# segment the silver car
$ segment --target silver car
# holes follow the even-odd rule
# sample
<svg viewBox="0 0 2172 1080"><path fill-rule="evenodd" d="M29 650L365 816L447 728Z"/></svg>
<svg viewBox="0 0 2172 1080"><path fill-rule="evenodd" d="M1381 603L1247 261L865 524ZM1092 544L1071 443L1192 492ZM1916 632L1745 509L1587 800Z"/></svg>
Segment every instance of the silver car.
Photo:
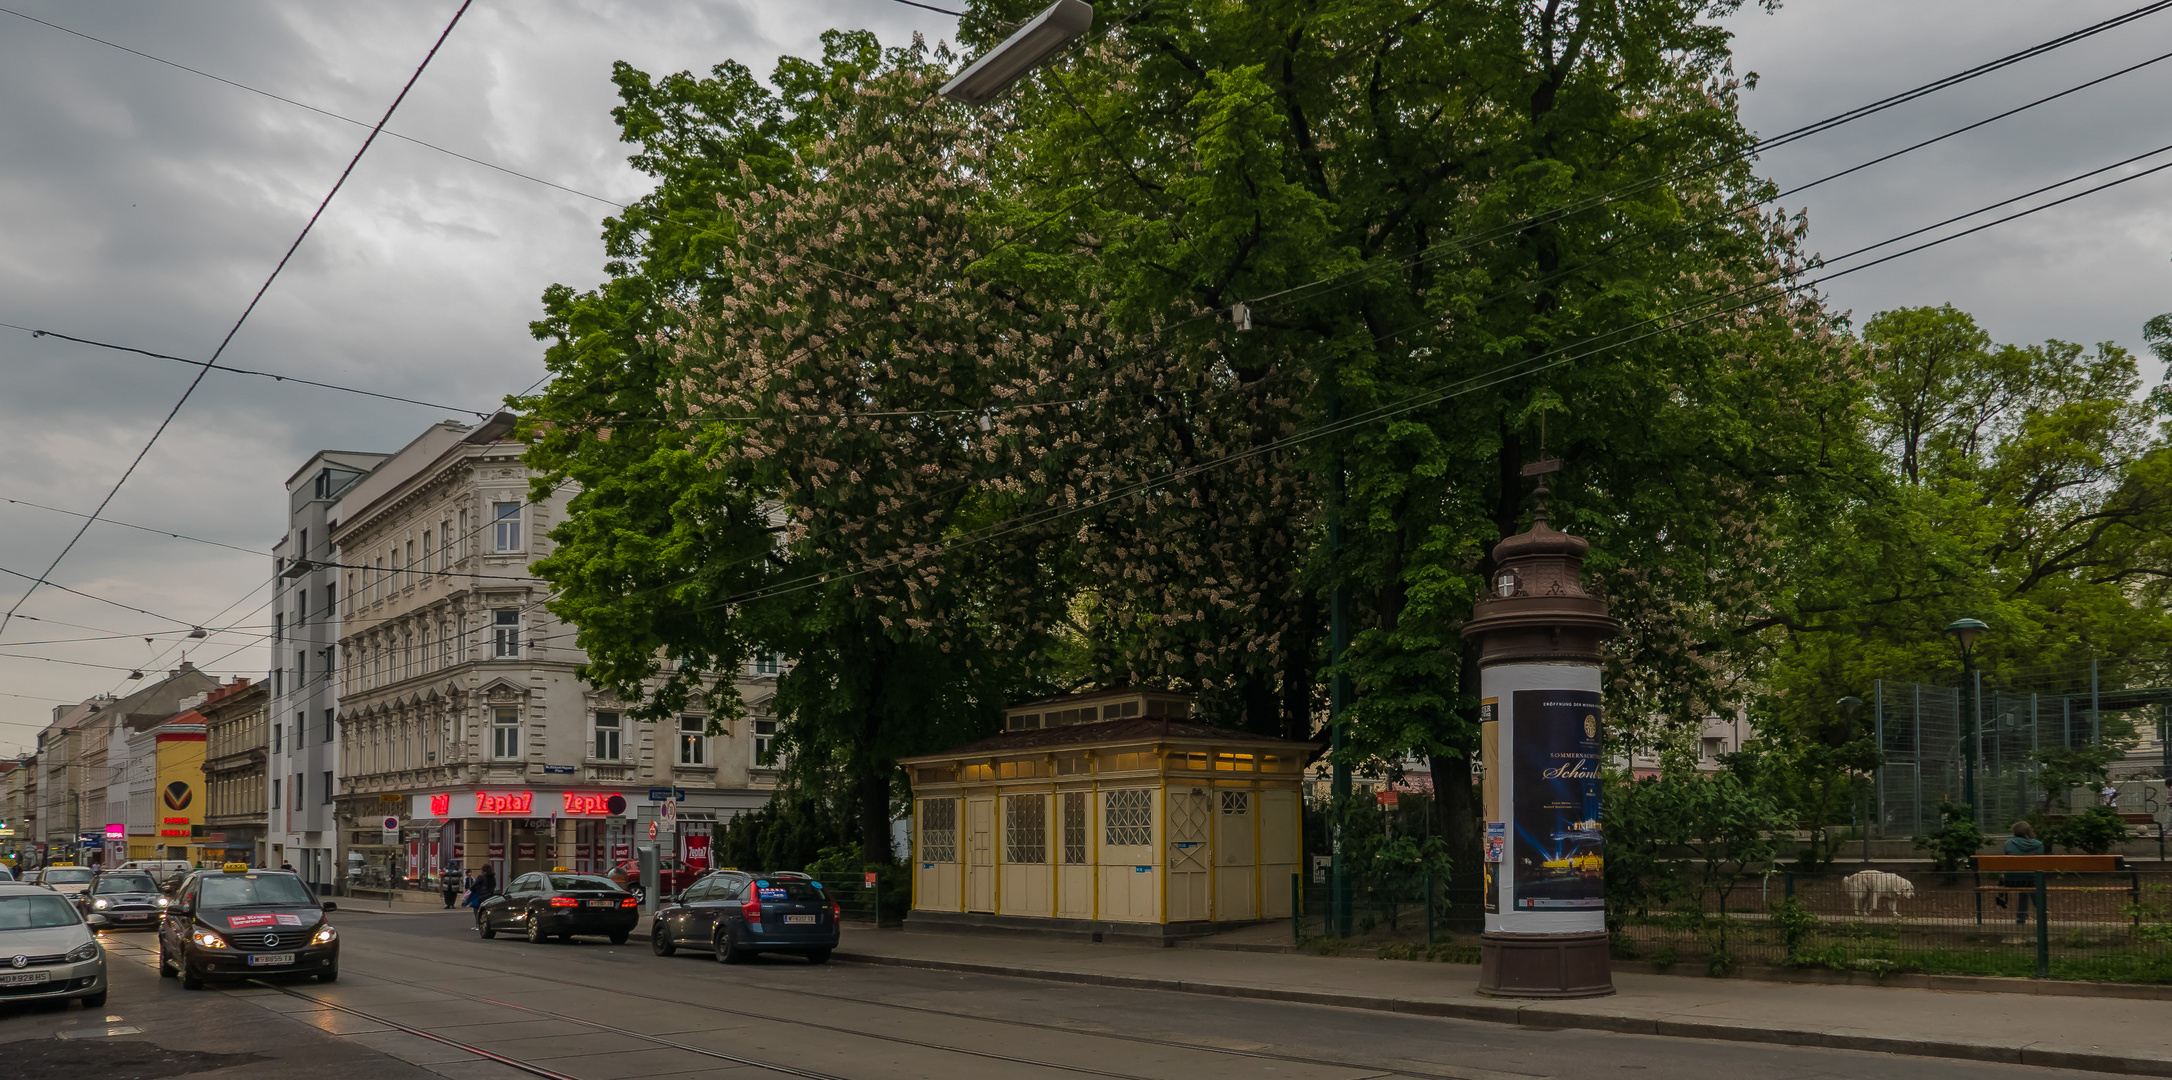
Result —
<svg viewBox="0 0 2172 1080"><path fill-rule="evenodd" d="M108 989L104 950L71 900L50 890L21 884L0 884L0 1003L36 1000L79 998L87 1008L102 1008L107 1001Z"/></svg>

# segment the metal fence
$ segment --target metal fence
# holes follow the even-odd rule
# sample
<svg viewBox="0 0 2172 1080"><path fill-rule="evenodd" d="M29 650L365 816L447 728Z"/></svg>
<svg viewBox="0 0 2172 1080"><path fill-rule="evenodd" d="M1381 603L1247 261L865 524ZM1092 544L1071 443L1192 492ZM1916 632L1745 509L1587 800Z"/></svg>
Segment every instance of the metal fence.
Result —
<svg viewBox="0 0 2172 1080"><path fill-rule="evenodd" d="M1323 952L1359 951L1407 957L1472 962L1477 961L1477 935L1484 929L1480 891L1475 883L1461 885L1429 875L1391 881L1352 878L1347 918L1337 909L1333 886L1325 880L1316 882L1301 874L1292 874L1291 885L1293 942Z"/></svg>
<svg viewBox="0 0 2172 1080"><path fill-rule="evenodd" d="M1721 974L1750 964L1886 973L1905 972L2151 983L2172 982L2172 872L1982 874L1964 871L1903 877L1776 872L1739 883L1723 905L1714 894L1637 913L1609 913L1615 958L1706 969Z"/></svg>
<svg viewBox="0 0 2172 1080"><path fill-rule="evenodd" d="M858 878L842 878L826 877L821 880L827 896L839 905L842 917L846 921L876 924L880 922L879 889Z"/></svg>
<svg viewBox="0 0 2172 1080"><path fill-rule="evenodd" d="M1922 836L1939 826L1939 802L1966 803L1967 777L1974 758L1976 822L1988 833L1998 834L2041 804L2034 755L2042 750L2098 744L2113 730L2131 727L2135 738L2126 760L2114 766L2114 776L2172 776L2172 741L2166 740L2166 725L2172 718L2172 675L2151 666L2107 661L1990 675L1978 672L1966 687L1880 680L1872 688L1874 734L1886 758L1873 787L1875 833L1887 837Z"/></svg>

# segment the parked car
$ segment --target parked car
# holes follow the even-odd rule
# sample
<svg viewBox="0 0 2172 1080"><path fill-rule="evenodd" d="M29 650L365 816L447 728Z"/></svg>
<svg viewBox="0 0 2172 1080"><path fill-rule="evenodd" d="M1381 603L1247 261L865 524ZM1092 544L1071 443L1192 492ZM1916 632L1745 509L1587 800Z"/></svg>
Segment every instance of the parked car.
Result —
<svg viewBox="0 0 2172 1080"><path fill-rule="evenodd" d="M134 870L109 870L96 873L90 889L74 898L78 906L86 915L97 914L105 918L107 927L113 929L138 928L155 930L170 902L150 873Z"/></svg>
<svg viewBox="0 0 2172 1080"><path fill-rule="evenodd" d="M0 884L0 952L11 959L0 967L0 1001L11 1002L76 998L88 1008L103 1008L108 996L105 954L88 922L68 899L41 887L20 883Z"/></svg>
<svg viewBox="0 0 2172 1080"><path fill-rule="evenodd" d="M185 989L199 989L211 978L247 978L273 974L310 974L327 983L338 979L339 948L337 931L324 916L337 908L332 902L319 903L306 885L293 872L252 869L241 863L231 863L218 870L195 871L182 880L161 924L158 967L161 977L179 976Z"/></svg>
<svg viewBox="0 0 2172 1080"><path fill-rule="evenodd" d="M671 904L659 909L651 928L652 948L658 955L671 956L681 947L707 948L720 963L739 963L760 952L788 952L805 956L812 963L827 963L840 941L840 906L828 897L821 883L799 873L752 874L734 870L714 872L697 882Z"/></svg>
<svg viewBox="0 0 2172 1080"><path fill-rule="evenodd" d="M660 892L667 897L683 891L704 874L705 870L692 868L676 857L664 856L659 859L658 879ZM640 870L638 861L628 860L615 865L607 876L620 887L641 898Z"/></svg>
<svg viewBox="0 0 2172 1080"><path fill-rule="evenodd" d="M639 899L614 881L600 875L553 871L521 875L505 890L483 901L475 915L479 936L488 940L501 931L522 932L530 943L541 943L552 936L568 942L577 934L604 935L614 944L625 944L639 919Z"/></svg>
<svg viewBox="0 0 2172 1080"><path fill-rule="evenodd" d="M176 882L193 868L191 864L184 860L167 860L146 859L126 861L115 869L147 872L157 881L162 889Z"/></svg>

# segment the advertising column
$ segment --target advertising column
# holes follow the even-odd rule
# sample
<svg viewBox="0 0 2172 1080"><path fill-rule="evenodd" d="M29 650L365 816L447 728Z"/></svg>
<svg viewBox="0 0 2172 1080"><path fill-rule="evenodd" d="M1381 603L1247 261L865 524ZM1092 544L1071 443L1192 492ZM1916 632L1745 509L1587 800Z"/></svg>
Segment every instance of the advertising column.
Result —
<svg viewBox="0 0 2172 1080"><path fill-rule="evenodd" d="M1485 808L1485 931L1481 938L1481 994L1552 999L1612 994L1605 919L1600 766L1604 731L1600 677L1601 645L1618 630L1604 603L1583 590L1580 568L1589 543L1547 527L1543 485L1533 526L1494 547L1495 575L1463 633L1480 641L1481 800Z"/></svg>

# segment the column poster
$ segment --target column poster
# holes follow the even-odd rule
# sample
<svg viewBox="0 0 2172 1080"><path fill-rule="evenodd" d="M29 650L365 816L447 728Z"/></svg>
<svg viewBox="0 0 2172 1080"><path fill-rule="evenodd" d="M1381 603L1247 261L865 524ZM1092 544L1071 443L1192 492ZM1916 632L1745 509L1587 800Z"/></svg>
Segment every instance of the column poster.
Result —
<svg viewBox="0 0 2172 1080"><path fill-rule="evenodd" d="M1513 690L1511 739L1514 761L1512 854L1514 909L1526 911L1598 910L1603 908L1603 858L1600 829L1600 699L1596 691L1550 690Z"/></svg>

